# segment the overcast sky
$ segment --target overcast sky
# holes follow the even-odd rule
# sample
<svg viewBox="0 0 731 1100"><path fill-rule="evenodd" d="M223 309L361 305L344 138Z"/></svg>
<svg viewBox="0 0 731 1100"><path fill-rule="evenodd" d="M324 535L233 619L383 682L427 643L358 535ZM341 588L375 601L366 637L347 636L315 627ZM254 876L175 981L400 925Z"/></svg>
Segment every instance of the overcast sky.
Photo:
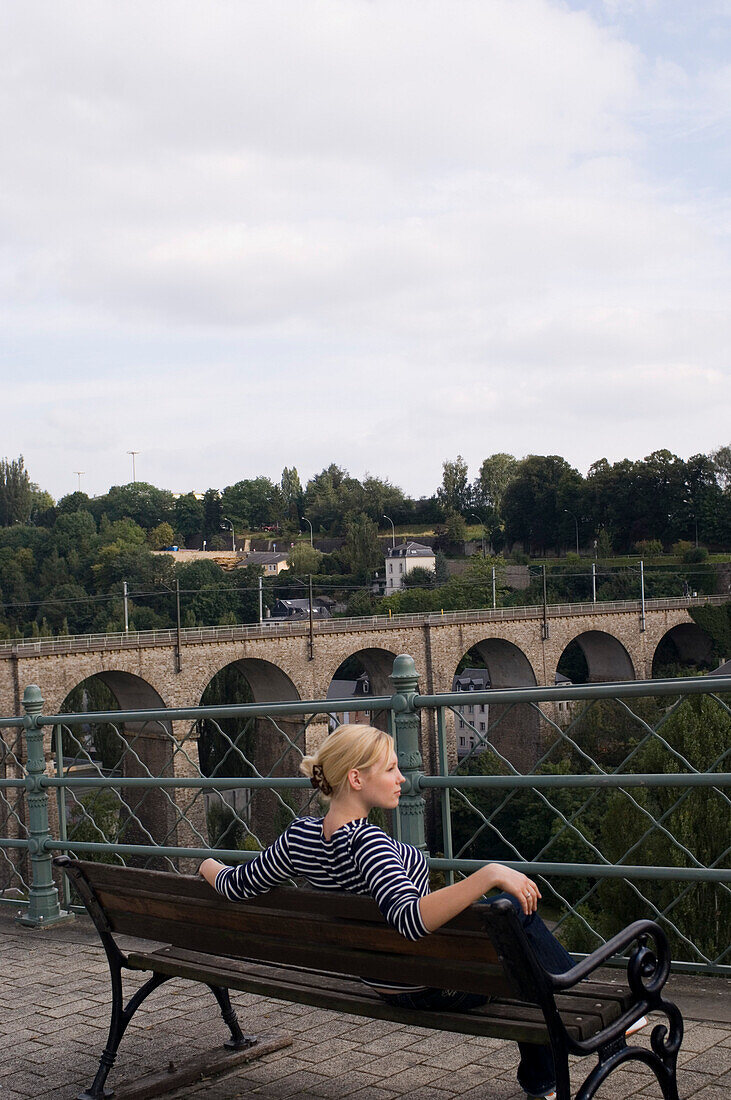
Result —
<svg viewBox="0 0 731 1100"><path fill-rule="evenodd" d="M4 5L0 52L0 333L1 457L23 454L32 478L58 498L78 487L93 495L131 480L130 450L137 450L136 477L175 491L204 490L296 465L303 482L330 462L390 479L411 495L431 494L440 482L442 461L462 453L474 478L484 457L496 451L563 455L584 474L596 459L640 458L663 446L684 457L731 442L729 215L730 3L722 0L178 0L25 0Z"/></svg>

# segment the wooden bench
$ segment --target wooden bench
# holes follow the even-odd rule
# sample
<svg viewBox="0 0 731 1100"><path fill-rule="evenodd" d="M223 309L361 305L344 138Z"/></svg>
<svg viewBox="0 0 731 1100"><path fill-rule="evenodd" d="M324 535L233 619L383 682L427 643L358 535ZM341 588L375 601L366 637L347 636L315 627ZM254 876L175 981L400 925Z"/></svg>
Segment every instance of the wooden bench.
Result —
<svg viewBox="0 0 731 1100"><path fill-rule="evenodd" d="M227 903L199 877L80 861L63 856L54 861L72 880L101 936L111 972L112 1002L108 1041L93 1084L81 1095L88 1100L100 1100L123 1033L137 1008L155 988L174 976L204 983L213 991L231 1035L226 1045L236 1050L255 1044L256 1038L243 1035L229 1000L229 989L415 1026L551 1045L556 1065L558 1100L570 1100L568 1054L596 1054L599 1060L577 1092L577 1100L588 1100L615 1067L632 1059L643 1061L657 1076L665 1100L677 1100L676 1062L684 1028L678 1008L661 996L670 968L667 938L653 921L637 921L563 975L550 975L537 962L510 902L473 906L437 932L412 943L386 925L374 901L365 896L283 887L244 903ZM427 1012L390 1006L357 978L438 987L491 995L488 1005L468 1012ZM654 1009L666 1014L670 1027L655 1026L650 1050L626 1045L625 1031L633 1022ZM602 963L634 944L627 968L626 984L608 984L586 980ZM122 970L152 971L152 975L124 1006ZM158 950L122 952L113 938L121 933L164 944Z"/></svg>

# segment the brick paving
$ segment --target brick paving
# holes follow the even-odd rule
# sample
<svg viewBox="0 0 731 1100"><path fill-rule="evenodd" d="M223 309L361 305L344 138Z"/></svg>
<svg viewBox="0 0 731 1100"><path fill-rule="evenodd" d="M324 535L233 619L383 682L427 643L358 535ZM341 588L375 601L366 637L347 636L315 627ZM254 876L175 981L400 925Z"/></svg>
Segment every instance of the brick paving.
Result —
<svg viewBox="0 0 731 1100"><path fill-rule="evenodd" d="M291 1035L293 1045L237 1068L222 1077L207 1079L165 1095L174 1100L195 1096L199 1100L329 1098L333 1100L452 1100L524 1100L515 1080L516 1048L510 1043L449 1034L328 1012L240 993L231 994L245 1032ZM86 918L42 932L17 926L10 911L0 908L0 1100L71 1100L92 1081L108 1027L109 981L106 960L93 927ZM216 1049L227 1035L215 1002L207 988L175 979L156 991L137 1013L123 1041L108 1083L123 1093L145 1075ZM678 1077L681 1100L728 1100L731 1086L731 1008L728 983L718 979L678 979L671 995L683 1009L687 1024ZM598 1096L618 1100L633 1096L661 1098L654 1076L640 1064L615 1072ZM125 988L128 992L144 979L130 974ZM581 1081L587 1069L577 1064L574 1081ZM649 1028L635 1040L649 1045Z"/></svg>

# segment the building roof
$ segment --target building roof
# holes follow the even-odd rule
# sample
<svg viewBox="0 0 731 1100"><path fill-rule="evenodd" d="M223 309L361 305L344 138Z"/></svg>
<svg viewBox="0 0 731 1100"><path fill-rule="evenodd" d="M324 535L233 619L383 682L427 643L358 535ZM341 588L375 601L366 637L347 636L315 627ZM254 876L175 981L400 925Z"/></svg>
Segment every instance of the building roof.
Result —
<svg viewBox="0 0 731 1100"><path fill-rule="evenodd" d="M452 687L453 691L485 690L491 686L489 671L485 668L466 668L460 673L454 675Z"/></svg>
<svg viewBox="0 0 731 1100"><path fill-rule="evenodd" d="M330 684L327 691L327 699L333 699L337 700L355 698L361 698L369 693L370 687L369 679L367 673L363 673L356 679L333 679Z"/></svg>
<svg viewBox="0 0 731 1100"><path fill-rule="evenodd" d="M387 557L435 557L435 553L431 547L413 541L409 541L398 545L387 548Z"/></svg>
<svg viewBox="0 0 731 1100"><path fill-rule="evenodd" d="M723 663L717 668L706 674L709 676L731 676L731 659Z"/></svg>
<svg viewBox="0 0 731 1100"><path fill-rule="evenodd" d="M241 559L239 563L240 568L250 565L259 565L276 564L287 560L288 554L279 552L253 551L248 551Z"/></svg>
<svg viewBox="0 0 731 1100"><path fill-rule="evenodd" d="M309 617L310 602L308 598L300 599L280 599L276 600L272 613L272 618L280 618L285 616L296 618ZM330 611L324 599L319 597L314 597L312 603L312 611L313 617L325 618L330 616Z"/></svg>

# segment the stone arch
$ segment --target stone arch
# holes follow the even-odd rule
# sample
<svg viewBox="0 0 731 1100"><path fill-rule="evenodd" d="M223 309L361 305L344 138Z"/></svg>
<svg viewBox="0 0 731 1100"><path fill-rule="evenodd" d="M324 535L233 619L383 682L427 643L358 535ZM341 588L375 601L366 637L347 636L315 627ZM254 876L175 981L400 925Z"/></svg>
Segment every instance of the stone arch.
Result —
<svg viewBox="0 0 731 1100"><path fill-rule="evenodd" d="M499 754L507 758L518 770L528 771L540 757L541 739L540 716L536 710L528 704L514 704L486 704L478 714L471 713L472 724L479 733L484 733ZM489 687L493 689L537 686L537 679L530 661L524 652L514 643L499 637L490 637L479 640L471 647L460 661L461 666L471 654L484 664L489 680ZM455 733L458 757L461 749L460 740L462 733L457 718Z"/></svg>
<svg viewBox="0 0 731 1100"><path fill-rule="evenodd" d="M218 673L234 665L249 683L254 703L280 702L294 702L299 700L300 696L294 684L286 672L274 663L262 658L245 657L228 662L216 669L209 678L206 689Z"/></svg>
<svg viewBox="0 0 731 1100"><path fill-rule="evenodd" d="M652 666L652 677L668 675L678 675L677 671L663 672L661 666L693 666L698 669L710 669L713 664L713 640L703 629L693 622L677 624L666 632L660 639L653 655Z"/></svg>
<svg viewBox="0 0 731 1100"><path fill-rule="evenodd" d="M118 733L110 732L114 743L106 748L112 754L101 760L103 771L131 778L143 778L173 775L175 754L171 722L157 719L149 720L140 719L114 724ZM119 843L176 846L178 842L177 830L179 818L175 808L175 793L157 788L121 787L119 791L120 801L117 825ZM60 708L62 713L73 691L97 679L108 688L121 711L135 711L165 708L165 703L154 687L140 676L120 669L106 669L95 672L81 680L66 696ZM129 856L126 861L149 866L168 866L167 861L139 856ZM96 821L99 811L92 808L91 817ZM98 804L100 800L98 796L92 801Z"/></svg>
<svg viewBox="0 0 731 1100"><path fill-rule="evenodd" d="M624 645L613 635L603 631L591 630L575 636L565 647L557 664L557 672L567 675L572 682L611 682L637 679L631 657ZM584 669L580 675L569 675L572 647L576 647L580 653L574 655L576 664ZM577 655L581 660L576 663Z"/></svg>
<svg viewBox="0 0 731 1100"><path fill-rule="evenodd" d="M396 653L384 648L371 646L356 650L342 659L332 675L328 689L328 699L344 698L332 690L340 671L344 669L354 674L346 678L354 679L360 674L365 673L367 678L367 694L348 697L349 705L333 711L334 716L349 713L351 721L360 721L371 724L383 729L388 728L388 716L386 712L374 713L368 705L368 696L387 696L393 694L393 685L390 678Z"/></svg>
<svg viewBox="0 0 731 1100"><path fill-rule="evenodd" d="M211 843L221 842L224 847L236 847L249 828L262 843L271 843L289 821L287 806L299 811L304 803L299 791L279 791L277 795L263 789L252 792L225 786L225 778L253 775L286 777L298 775L300 759L309 748L310 724L300 715L255 717L243 722L237 717L203 720L197 723L201 769L204 774L224 778L220 793L206 795L206 825ZM211 675L201 695L200 703L211 705L235 702L264 703L298 702L300 696L292 680L280 667L265 659L243 657L224 664ZM222 841L222 827L229 828ZM230 828L225 824L234 821Z"/></svg>

